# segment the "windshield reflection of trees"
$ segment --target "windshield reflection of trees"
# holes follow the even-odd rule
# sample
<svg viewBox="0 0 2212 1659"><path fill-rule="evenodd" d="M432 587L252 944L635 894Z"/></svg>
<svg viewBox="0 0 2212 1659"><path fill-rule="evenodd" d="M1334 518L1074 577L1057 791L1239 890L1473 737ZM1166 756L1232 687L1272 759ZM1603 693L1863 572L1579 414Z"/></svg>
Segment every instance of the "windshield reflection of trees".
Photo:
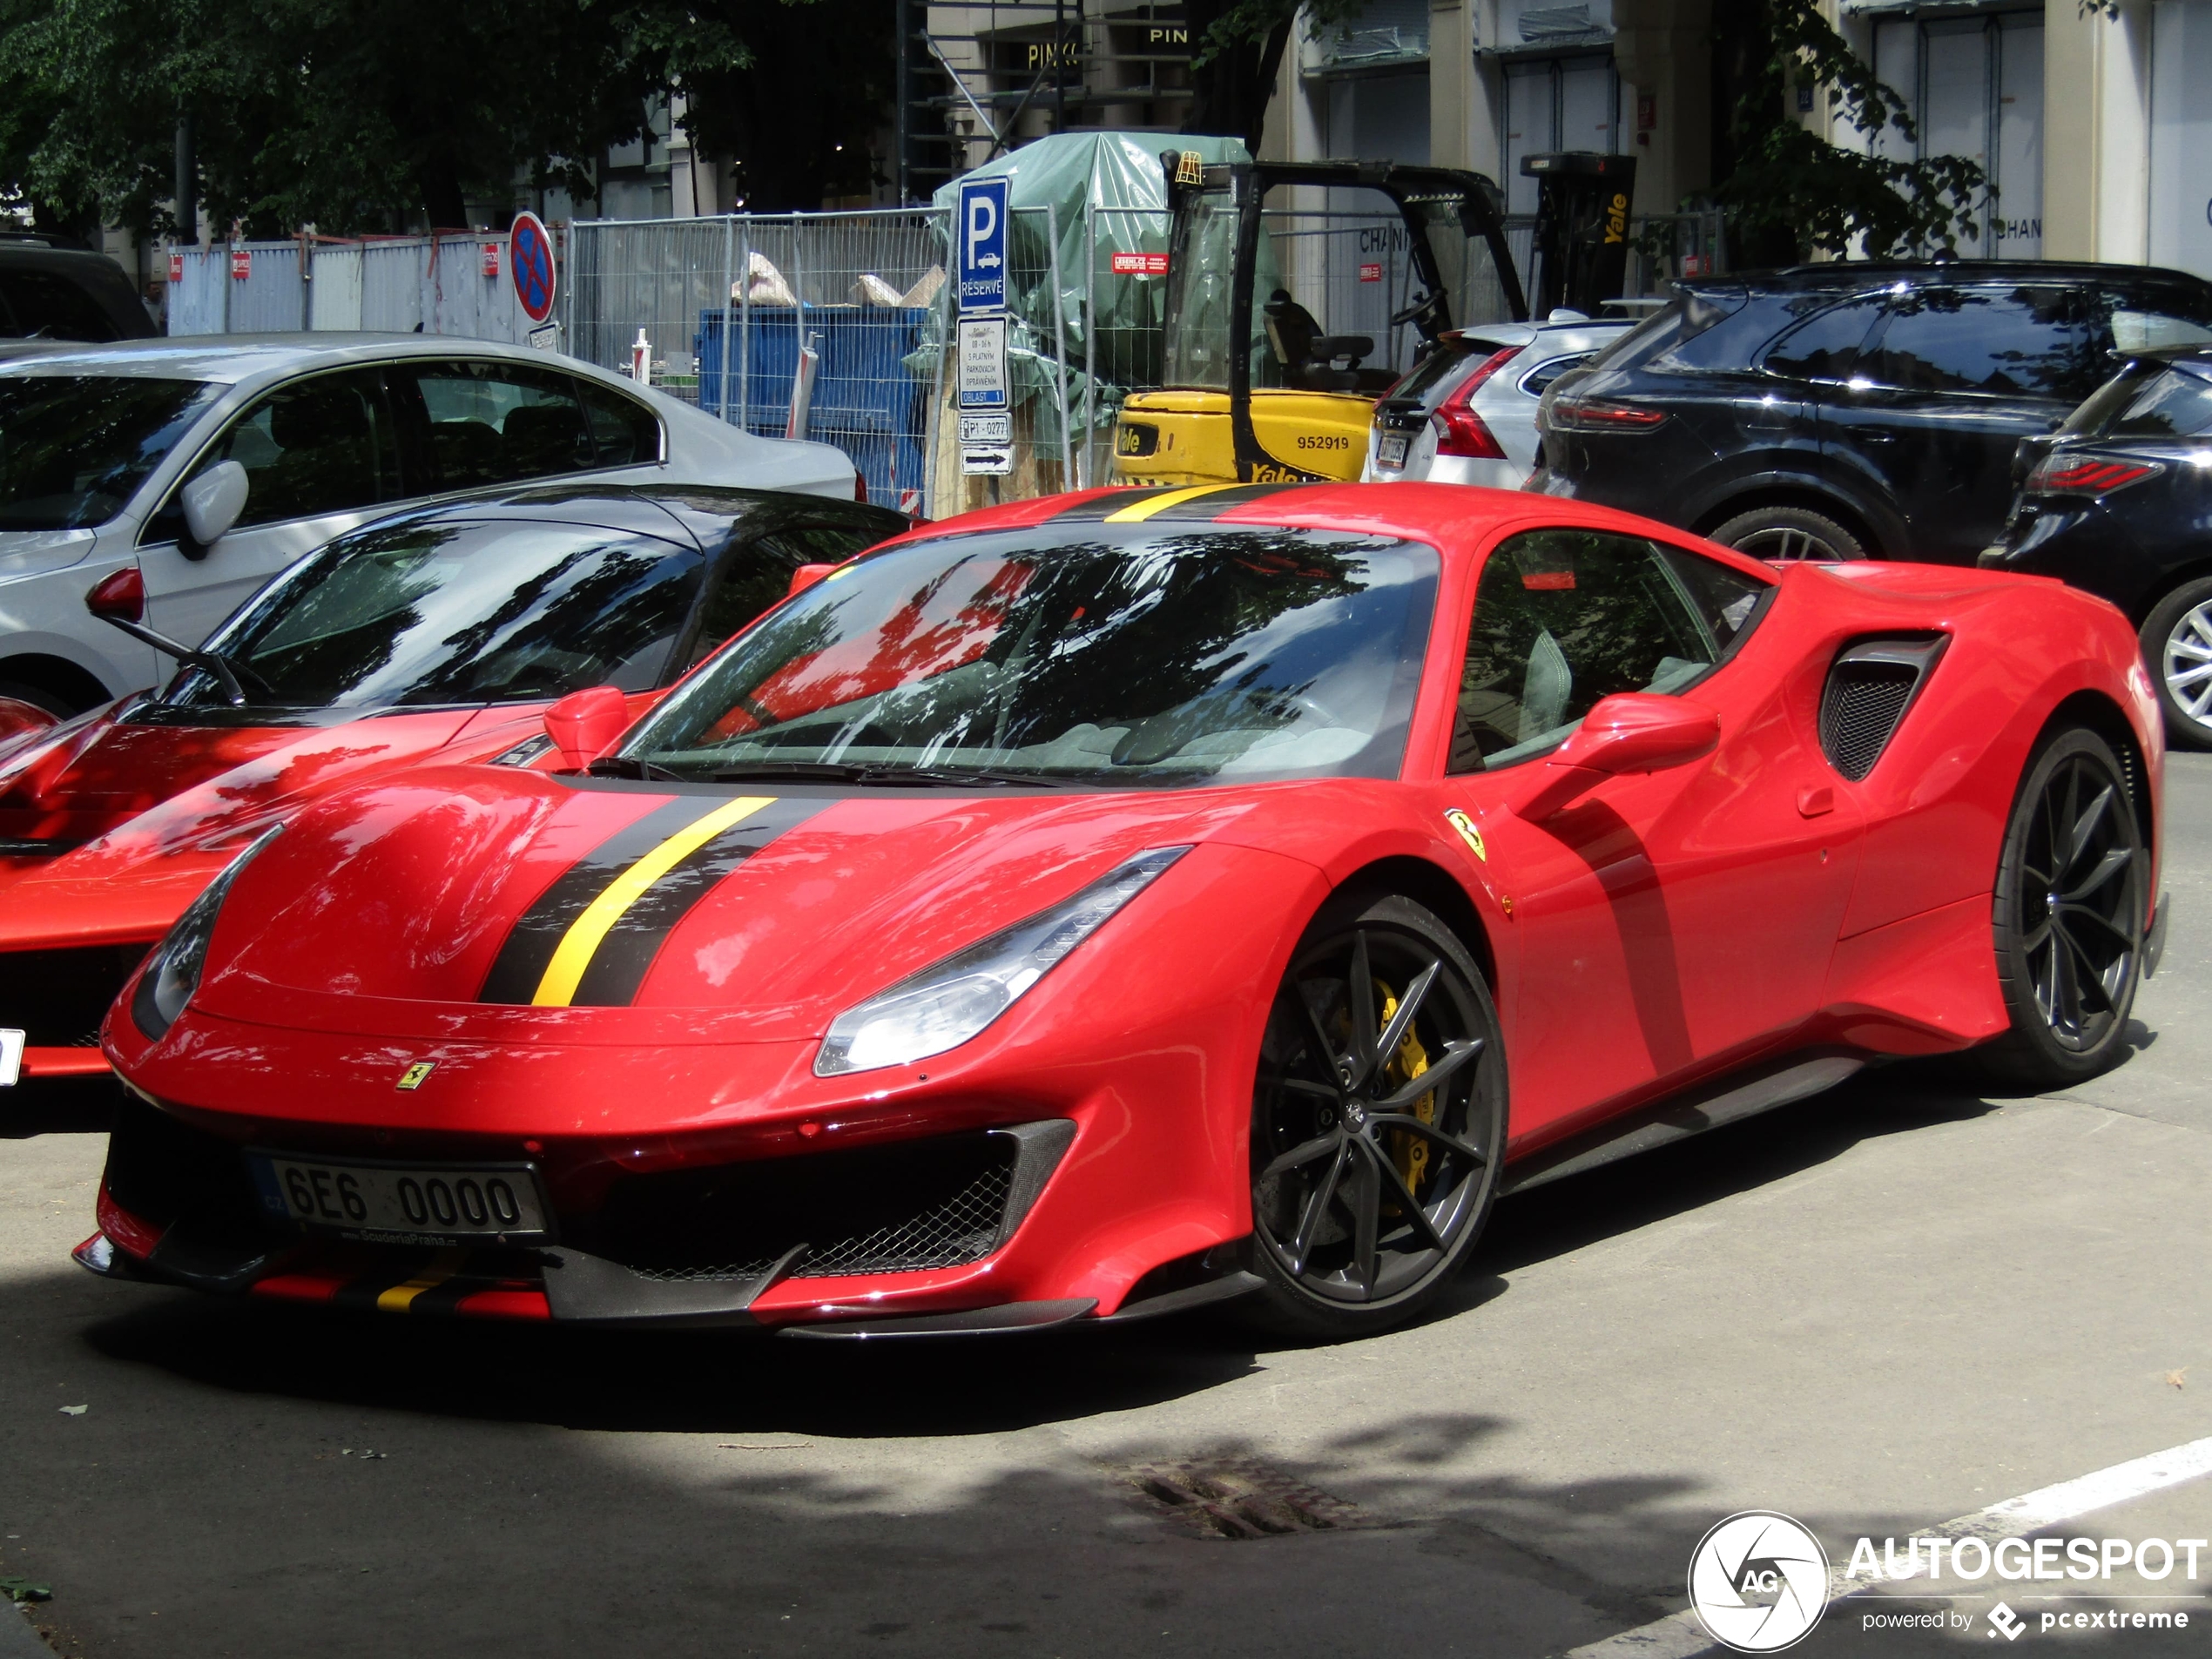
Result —
<svg viewBox="0 0 2212 1659"><path fill-rule="evenodd" d="M702 560L696 553L646 538L625 543L539 534L535 549L511 530L488 539L475 525L413 526L354 540L302 570L218 644L248 662L287 706L321 706L347 702L422 705L551 698L613 676L651 679L661 663L634 661L652 647L672 644L696 592ZM490 566L498 567L497 604L480 613L467 604ZM206 676L194 673L173 700L207 701L220 694ZM437 637L459 608L461 626ZM453 554L475 566L455 570Z"/></svg>
<svg viewBox="0 0 2212 1659"><path fill-rule="evenodd" d="M195 420L215 390L200 382L120 377L30 378L0 385L0 527L22 530L80 528L101 524L114 515Z"/></svg>
<svg viewBox="0 0 2212 1659"><path fill-rule="evenodd" d="M1155 765L1197 739L1238 733L1216 763L1302 720L1351 725L1352 710L1318 710L1312 698L1323 677L1372 659L1385 678L1399 661L1415 572L1393 541L1264 528L1171 535L1135 545L1102 541L1057 546L1044 553L950 549L901 591L887 570L786 614L732 657L664 729L647 734L651 752L671 759L697 745L725 758L839 759L845 750L896 751L899 763L929 766L951 756L1000 765L1020 752L1096 733L1088 764L1065 754L1043 763L1055 772ZM1361 725L1386 698L1388 684L1364 688Z"/></svg>

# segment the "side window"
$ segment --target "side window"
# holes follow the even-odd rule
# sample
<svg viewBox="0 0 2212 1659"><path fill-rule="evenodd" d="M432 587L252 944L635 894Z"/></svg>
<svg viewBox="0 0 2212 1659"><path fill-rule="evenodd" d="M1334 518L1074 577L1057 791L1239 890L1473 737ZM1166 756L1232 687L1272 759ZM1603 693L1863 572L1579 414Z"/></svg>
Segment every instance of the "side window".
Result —
<svg viewBox="0 0 2212 1659"><path fill-rule="evenodd" d="M718 580L707 597L691 663L699 662L787 595L793 573L804 563L840 563L887 537L869 530L827 525L791 526L738 543L723 563Z"/></svg>
<svg viewBox="0 0 2212 1659"><path fill-rule="evenodd" d="M76 283L51 271L18 268L0 273L0 291L13 318L13 332L19 336L84 342L105 342L118 339L118 329L94 298Z"/></svg>
<svg viewBox="0 0 2212 1659"><path fill-rule="evenodd" d="M2085 308L2073 289L2024 287L2002 288L1925 288L1891 299L1887 322L1871 354L1862 358L1858 374L1877 384L1898 389L2058 398L2077 402L2110 372L2098 335L2087 325Z"/></svg>
<svg viewBox="0 0 2212 1659"><path fill-rule="evenodd" d="M1558 357L1541 363L1524 375L1520 383L1520 389L1528 395L1541 397L1552 383L1570 371L1589 361L1594 353L1581 353Z"/></svg>
<svg viewBox="0 0 2212 1659"><path fill-rule="evenodd" d="M1768 372L1796 380L1840 381L1849 379L1860 347L1881 314L1882 301L1878 297L1856 300L1824 310L1783 335L1767 352L1761 366Z"/></svg>
<svg viewBox="0 0 2212 1659"><path fill-rule="evenodd" d="M619 392L585 381L572 382L586 412L591 436L597 448L596 466L603 468L658 463L661 458L661 431L658 419L651 410Z"/></svg>
<svg viewBox="0 0 2212 1659"><path fill-rule="evenodd" d="M1697 556L1637 538L1580 530L1548 529L1510 537L1488 554L1477 587L1448 770L1466 773L1508 765L1544 752L1567 737L1601 698L1622 691L1676 692L1703 675L1750 625L1765 584Z"/></svg>
<svg viewBox="0 0 2212 1659"><path fill-rule="evenodd" d="M239 526L264 524L358 509L402 497L393 423L378 370L368 369L320 375L277 388L236 417L196 472L225 460L238 461L249 475L249 493Z"/></svg>
<svg viewBox="0 0 2212 1659"><path fill-rule="evenodd" d="M426 447L430 489L447 490L526 481L590 469L595 464L591 441L570 377L554 371L492 362L462 361L408 364L402 369L418 389L427 428Z"/></svg>

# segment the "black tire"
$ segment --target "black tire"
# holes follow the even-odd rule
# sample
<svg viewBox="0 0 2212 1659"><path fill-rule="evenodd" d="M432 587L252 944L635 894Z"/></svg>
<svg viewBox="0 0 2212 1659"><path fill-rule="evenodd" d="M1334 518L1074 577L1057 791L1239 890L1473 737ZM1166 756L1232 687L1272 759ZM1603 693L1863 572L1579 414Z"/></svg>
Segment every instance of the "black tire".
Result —
<svg viewBox="0 0 2212 1659"><path fill-rule="evenodd" d="M2168 733L2177 746L2212 750L2212 577L2183 583L2161 600L2146 618L2139 635L2143 659L2158 693Z"/></svg>
<svg viewBox="0 0 2212 1659"><path fill-rule="evenodd" d="M2079 726L2060 728L2042 741L2025 772L2005 833L1995 887L1993 918L1996 966L2012 1028L1982 1051L1991 1068L2008 1081L2040 1089L2076 1084L2112 1066L2125 1052L2125 1028L2141 971L2148 860L2127 775L2110 746L2095 732Z"/></svg>
<svg viewBox="0 0 2212 1659"><path fill-rule="evenodd" d="M67 699L50 691L22 682L0 679L0 698L19 701L44 710L61 719L66 719L83 711Z"/></svg>
<svg viewBox="0 0 2212 1659"><path fill-rule="evenodd" d="M1325 905L1300 941L1269 1016L1255 1088L1251 1154L1254 1270L1265 1284L1251 1311L1270 1325L1302 1336L1340 1339L1372 1334L1412 1318L1462 1269L1488 1217L1501 1175L1508 1105L1505 1060L1494 1007L1480 970L1453 933L1429 911L1401 895L1343 895ZM1433 1074L1440 1085L1417 1096L1412 1080Z"/></svg>
<svg viewBox="0 0 2212 1659"><path fill-rule="evenodd" d="M1753 557L1773 560L1810 560L1829 562L1861 559L1868 556L1859 539L1838 521L1809 509L1778 505L1757 508L1723 522L1710 533L1710 539Z"/></svg>

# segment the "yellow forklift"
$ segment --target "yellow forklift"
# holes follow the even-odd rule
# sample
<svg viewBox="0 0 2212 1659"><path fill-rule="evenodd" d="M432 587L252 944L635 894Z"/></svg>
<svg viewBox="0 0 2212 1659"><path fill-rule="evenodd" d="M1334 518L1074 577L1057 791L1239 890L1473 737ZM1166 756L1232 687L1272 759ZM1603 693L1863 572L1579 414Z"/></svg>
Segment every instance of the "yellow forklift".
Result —
<svg viewBox="0 0 2212 1659"><path fill-rule="evenodd" d="M1363 469L1376 401L1445 332L1477 323L1527 319L1526 302L1504 239L1501 197L1490 179L1467 171L1355 162L1200 164L1196 154L1164 153L1172 213L1160 388L1130 393L1118 413L1115 437L1116 477L1124 484L1174 485L1358 479Z"/></svg>

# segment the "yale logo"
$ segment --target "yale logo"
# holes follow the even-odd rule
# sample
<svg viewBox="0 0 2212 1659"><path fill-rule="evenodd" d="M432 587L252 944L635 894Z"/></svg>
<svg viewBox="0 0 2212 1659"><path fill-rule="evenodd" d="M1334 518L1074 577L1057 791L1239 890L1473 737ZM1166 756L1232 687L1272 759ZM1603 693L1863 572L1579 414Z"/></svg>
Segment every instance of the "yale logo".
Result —
<svg viewBox="0 0 2212 1659"><path fill-rule="evenodd" d="M397 1089L403 1091L413 1091L419 1089L435 1068L435 1062L417 1062L407 1066L396 1085Z"/></svg>

